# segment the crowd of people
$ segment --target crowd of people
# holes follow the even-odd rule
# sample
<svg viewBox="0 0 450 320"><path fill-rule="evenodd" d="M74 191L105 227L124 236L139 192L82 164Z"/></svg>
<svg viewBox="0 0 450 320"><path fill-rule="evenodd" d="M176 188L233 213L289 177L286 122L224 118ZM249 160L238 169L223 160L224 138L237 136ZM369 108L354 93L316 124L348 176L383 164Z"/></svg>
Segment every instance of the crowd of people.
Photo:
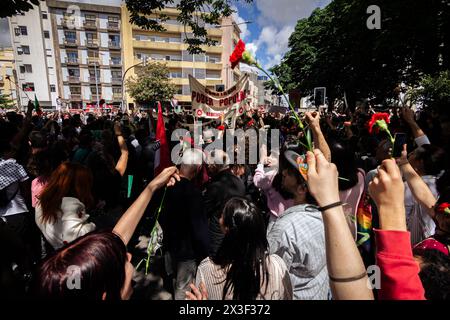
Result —
<svg viewBox="0 0 450 320"><path fill-rule="evenodd" d="M205 122L200 143L182 136L171 139L176 128L193 132L194 117L186 113L164 112L165 130L171 150L183 144L178 160L155 173L155 163L160 160L160 141L156 140L156 117L144 112L97 114L52 112L35 114L31 103L26 113L6 112L0 115L0 297L74 298L104 300L134 299L219 300L263 300L450 299L450 187L448 161L450 134L448 117L425 110L416 112L406 107L387 109L390 132L406 136L400 152L385 131L369 132L368 124L375 111L363 107L340 113L305 112L299 115L307 131L301 129L292 111L284 114L250 110L237 119L234 129L279 130L279 151L268 143L258 143L257 164L249 161L250 140L233 141L233 152L243 154L246 163L240 163L223 148L207 148L226 138L227 123L219 120ZM302 173L293 155L304 155L308 172ZM305 131L311 135L313 150L305 145ZM156 229L156 239L150 236Z"/></svg>

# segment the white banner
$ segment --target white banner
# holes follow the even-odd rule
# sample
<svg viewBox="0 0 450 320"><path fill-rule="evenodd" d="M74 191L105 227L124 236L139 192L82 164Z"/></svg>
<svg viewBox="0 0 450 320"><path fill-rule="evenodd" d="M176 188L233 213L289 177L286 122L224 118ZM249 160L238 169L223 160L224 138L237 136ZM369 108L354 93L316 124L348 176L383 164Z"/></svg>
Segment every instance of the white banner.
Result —
<svg viewBox="0 0 450 320"><path fill-rule="evenodd" d="M223 92L219 92L208 89L192 76L189 76L190 87L191 89L192 108L194 111L194 115L199 118L212 118L216 119L232 110L244 110L246 103L246 91L249 78L247 74L240 78L236 85Z"/></svg>

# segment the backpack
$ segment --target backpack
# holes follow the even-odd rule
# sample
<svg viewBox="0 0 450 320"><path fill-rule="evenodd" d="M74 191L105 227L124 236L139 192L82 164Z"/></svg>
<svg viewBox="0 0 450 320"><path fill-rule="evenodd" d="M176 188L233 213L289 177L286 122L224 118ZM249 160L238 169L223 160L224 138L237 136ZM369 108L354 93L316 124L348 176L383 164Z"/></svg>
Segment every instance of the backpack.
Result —
<svg viewBox="0 0 450 320"><path fill-rule="evenodd" d="M8 186L0 190L0 207L5 207L9 204L12 199L14 199L17 194L19 190L19 185L17 182L16 187L16 188L12 196L8 195L8 190L11 185Z"/></svg>

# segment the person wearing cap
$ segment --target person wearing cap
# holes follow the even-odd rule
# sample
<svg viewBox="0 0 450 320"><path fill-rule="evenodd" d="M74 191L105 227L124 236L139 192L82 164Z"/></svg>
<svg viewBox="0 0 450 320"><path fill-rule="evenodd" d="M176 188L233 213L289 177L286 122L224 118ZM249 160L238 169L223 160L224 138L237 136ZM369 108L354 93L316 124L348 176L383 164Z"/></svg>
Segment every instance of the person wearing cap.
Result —
<svg viewBox="0 0 450 320"><path fill-rule="evenodd" d="M195 185L193 181L200 174L203 163L203 154L200 150L194 149L187 149L183 154L179 171L180 181L174 186L167 190L164 209L161 211L159 222L163 231L163 246L165 250L165 264L168 275L173 277L174 297L175 300L184 300L185 294L189 287L189 284L194 281L198 264L208 255L209 243L208 223L200 190Z"/></svg>
<svg viewBox="0 0 450 320"><path fill-rule="evenodd" d="M326 256L324 226L321 212L314 207L315 201L310 194L305 180L299 171L296 159L289 159L298 154L289 150L282 155L286 158L286 166L282 171L282 188L292 194L294 202L292 207L288 208L275 222L268 234L270 253L279 255L284 261L288 268L293 288L294 300L325 300L330 298L330 290Z"/></svg>

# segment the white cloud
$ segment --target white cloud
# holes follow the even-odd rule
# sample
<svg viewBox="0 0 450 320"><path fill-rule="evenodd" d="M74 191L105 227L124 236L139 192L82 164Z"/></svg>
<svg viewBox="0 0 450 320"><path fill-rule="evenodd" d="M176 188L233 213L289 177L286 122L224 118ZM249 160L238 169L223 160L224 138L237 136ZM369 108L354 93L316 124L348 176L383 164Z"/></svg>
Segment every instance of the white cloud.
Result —
<svg viewBox="0 0 450 320"><path fill-rule="evenodd" d="M259 49L260 60L262 60L263 66L266 70L279 63L286 52L288 48L288 40L293 31L298 20L309 16L315 8L324 6L331 2L330 0L255 0L256 6L260 13L257 21L261 31L257 40L254 41L254 45ZM262 51L265 54L262 56Z"/></svg>
<svg viewBox="0 0 450 320"><path fill-rule="evenodd" d="M291 25L296 23L299 19L308 17L315 8L322 7L330 2L332 0L257 0L255 2L258 9L261 13L259 20L261 25L273 24L279 27L289 24Z"/></svg>
<svg viewBox="0 0 450 320"><path fill-rule="evenodd" d="M254 42L250 42L252 43L247 43L246 46L246 50L250 52L252 55L253 56L255 57L257 53L258 47L258 45Z"/></svg>

